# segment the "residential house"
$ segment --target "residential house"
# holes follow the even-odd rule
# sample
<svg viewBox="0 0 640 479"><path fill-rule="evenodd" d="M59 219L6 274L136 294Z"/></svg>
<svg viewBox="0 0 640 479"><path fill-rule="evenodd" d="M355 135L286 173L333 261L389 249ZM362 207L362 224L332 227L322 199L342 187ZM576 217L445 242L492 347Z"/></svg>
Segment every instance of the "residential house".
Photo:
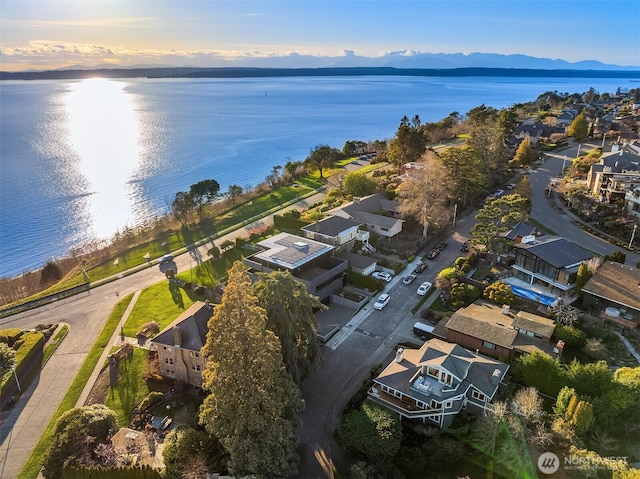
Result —
<svg viewBox="0 0 640 479"><path fill-rule="evenodd" d="M611 146L611 151L604 153L597 164L592 165L587 176L587 184L593 195L603 202L610 203L626 198L626 191L640 185L640 145L637 141L620 145L616 144Z"/></svg>
<svg viewBox="0 0 640 479"><path fill-rule="evenodd" d="M503 236L507 239L513 241L514 244L518 244L521 243L523 238L531 236L537 234L537 229L533 226L529 225L525 223L517 223L511 230Z"/></svg>
<svg viewBox="0 0 640 479"><path fill-rule="evenodd" d="M398 210L398 203L387 199L383 196L377 193L364 197L355 197L353 201L329 211L329 214L353 220L365 226L368 230L376 233L384 237L391 238L397 236L402 230L403 221L400 217Z"/></svg>
<svg viewBox="0 0 640 479"><path fill-rule="evenodd" d="M307 238L327 244L335 247L337 252L351 250L356 241L361 241L363 245L368 245L369 236L369 232L365 230L360 230L361 223L339 216L328 216L328 217L301 228L302 234Z"/></svg>
<svg viewBox="0 0 640 479"><path fill-rule="evenodd" d="M593 254L578 245L560 237L552 236L541 236L539 237L527 237L525 241L515 245L515 261L512 267L514 276L518 279L545 291L549 296L567 298L572 297L575 290L575 284L578 268L581 263L593 257Z"/></svg>
<svg viewBox="0 0 640 479"><path fill-rule="evenodd" d="M446 340L480 353L499 358L504 358L510 361L533 352L539 352L556 358L563 348L554 353L557 346L550 341L555 329L555 324L553 320L537 315L521 311L513 313L508 306L502 307L483 301L476 302L455 312L444 325Z"/></svg>
<svg viewBox="0 0 640 479"><path fill-rule="evenodd" d="M540 121L529 120L516 127L513 134L516 139L518 144L522 142L526 138L528 138L532 146L536 147L542 137L546 136L546 126Z"/></svg>
<svg viewBox="0 0 640 479"><path fill-rule="evenodd" d="M626 210L629 214L634 216L640 219L640 185L634 187L627 190L625 194L625 204Z"/></svg>
<svg viewBox="0 0 640 479"><path fill-rule="evenodd" d="M349 261L350 268L354 272L360 274L364 276L368 276L372 274L376 270L377 264L377 260L371 256L367 256L353 253L346 253L346 252L342 254L342 257Z"/></svg>
<svg viewBox="0 0 640 479"><path fill-rule="evenodd" d="M202 373L206 364L206 360L200 352L205 343L208 330L208 322L213 314L213 306L206 302L197 301L186 310L175 320L150 341L157 352L161 375L167 379L197 387L202 387Z"/></svg>
<svg viewBox="0 0 640 479"><path fill-rule="evenodd" d="M321 301L327 302L332 294L342 288L346 283L346 272L348 268L348 261L333 255L335 247L309 238L305 238L287 233L281 233L259 242L255 245L261 250L243 259L244 264L255 272L289 271L296 279L305 285L309 293L318 296Z"/></svg>
<svg viewBox="0 0 640 479"><path fill-rule="evenodd" d="M623 327L632 329L637 328L640 323L640 269L614 262L606 261L598 269L588 281L582 289L583 296L582 303L585 310L592 314L597 315L607 322L613 323Z"/></svg>
<svg viewBox="0 0 640 479"><path fill-rule="evenodd" d="M574 120L577 115L575 112L569 111L565 111L563 110L558 116L556 121L558 125L565 127L569 126Z"/></svg>
<svg viewBox="0 0 640 479"><path fill-rule="evenodd" d="M458 413L464 409L474 414L481 415L488 410L509 368L507 364L470 351L458 345L438 339L432 339L425 342L420 349L398 349L395 358L373 381L373 385L368 392L369 399L380 404L403 417L410 419L415 419L442 427L449 427Z"/></svg>

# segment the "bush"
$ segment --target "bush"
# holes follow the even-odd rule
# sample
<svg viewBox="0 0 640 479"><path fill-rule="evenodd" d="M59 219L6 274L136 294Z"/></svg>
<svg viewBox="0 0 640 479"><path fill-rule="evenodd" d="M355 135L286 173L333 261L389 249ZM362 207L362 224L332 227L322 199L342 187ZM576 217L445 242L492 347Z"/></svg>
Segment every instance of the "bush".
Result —
<svg viewBox="0 0 640 479"><path fill-rule="evenodd" d="M157 391L152 391L141 401L137 408L140 411L145 411L161 401L165 395L161 392Z"/></svg>
<svg viewBox="0 0 640 479"><path fill-rule="evenodd" d="M157 335L160 331L160 326L156 321L151 321L142 325L136 335L148 338Z"/></svg>
<svg viewBox="0 0 640 479"><path fill-rule="evenodd" d="M579 329L572 326L566 326L561 324L557 324L553 335L556 340L560 340L564 341L566 345L574 347L581 348L585 345L586 339L586 333Z"/></svg>

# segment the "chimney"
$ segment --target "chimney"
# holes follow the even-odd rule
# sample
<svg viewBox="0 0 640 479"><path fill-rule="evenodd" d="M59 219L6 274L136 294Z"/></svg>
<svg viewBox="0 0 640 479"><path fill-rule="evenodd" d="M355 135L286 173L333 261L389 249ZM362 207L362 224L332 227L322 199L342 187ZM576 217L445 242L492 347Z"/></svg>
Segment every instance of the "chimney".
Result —
<svg viewBox="0 0 640 479"><path fill-rule="evenodd" d="M566 343L562 340L559 340L553 350L554 354L558 355L557 356L557 359L560 359L562 355L565 344Z"/></svg>
<svg viewBox="0 0 640 479"><path fill-rule="evenodd" d="M509 315L510 311L510 306L506 304L505 303L502 307L502 311L501 309L502 314L507 315Z"/></svg>
<svg viewBox="0 0 640 479"><path fill-rule="evenodd" d="M398 348L398 349L396 352L395 361L396 363L400 363L403 359L403 355L404 349L402 348Z"/></svg>
<svg viewBox="0 0 640 479"><path fill-rule="evenodd" d="M182 341L182 336L181 331L178 326L173 327L173 331L174 343L175 347L181 347Z"/></svg>

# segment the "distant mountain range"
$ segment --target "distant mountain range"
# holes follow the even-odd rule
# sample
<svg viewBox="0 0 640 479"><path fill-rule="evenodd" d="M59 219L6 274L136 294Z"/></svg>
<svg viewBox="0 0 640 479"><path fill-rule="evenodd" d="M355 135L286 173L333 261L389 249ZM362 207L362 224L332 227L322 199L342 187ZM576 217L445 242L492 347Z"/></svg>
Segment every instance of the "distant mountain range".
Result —
<svg viewBox="0 0 640 479"><path fill-rule="evenodd" d="M209 67L192 66L148 65L121 66L112 64L104 64L91 67L75 66L50 71L0 72L0 79L32 79L83 78L89 76L91 72L110 77L173 77L177 76L218 77L314 75L408 75L469 76L577 76L597 77L608 76L640 78L640 66L626 66L606 64L598 61L588 60L573 63L558 59L538 58L525 55L508 55L485 53L455 54L429 53L406 50L387 53L379 57L366 57L357 55L350 50L339 56L318 56L295 53L279 56L241 58L235 57L232 61L220 58L212 59Z"/></svg>

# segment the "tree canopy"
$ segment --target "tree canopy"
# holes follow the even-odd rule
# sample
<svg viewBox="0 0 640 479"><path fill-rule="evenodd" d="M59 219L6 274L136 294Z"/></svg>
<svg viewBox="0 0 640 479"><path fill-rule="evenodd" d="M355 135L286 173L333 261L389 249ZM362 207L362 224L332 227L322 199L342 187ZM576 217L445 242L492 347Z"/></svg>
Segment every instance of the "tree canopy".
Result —
<svg viewBox="0 0 640 479"><path fill-rule="evenodd" d="M588 138L589 126L584 112L581 112L572 122L569 126L567 131L568 135L574 138L578 142L584 142Z"/></svg>
<svg viewBox="0 0 640 479"><path fill-rule="evenodd" d="M512 194L489 200L480 210L476 216L476 222L471 229L471 234L475 243L486 246L487 251L499 254L503 252L506 246L503 237L515 224L527 221L530 206L528 201L518 194Z"/></svg>
<svg viewBox="0 0 640 479"><path fill-rule="evenodd" d="M398 169L402 164L409 162L417 161L424 152L426 148L427 140L421 128L420 118L416 115L411 122L405 115L402 119L394 137L391 141L387 153L387 157L392 164Z"/></svg>
<svg viewBox="0 0 640 479"><path fill-rule="evenodd" d="M298 415L302 408L299 389L285 370L280 344L275 334L267 328L267 314L265 309L259 305L257 297L251 293L251 282L241 262L236 262L229 271L229 279L221 301L208 323L209 331L202 353L207 359L207 366L203 373L203 387L208 393L200 408L200 422L209 433L216 436L229 454L228 470L231 474L243 476L253 474L259 477L283 477L296 473L298 458L296 450L297 441L295 432L299 422Z"/></svg>
<svg viewBox="0 0 640 479"><path fill-rule="evenodd" d="M359 171L353 171L346 174L342 180L341 187L343 193L349 196L357 196L355 197L367 196L373 193L376 188L376 183L368 176L366 174Z"/></svg>
<svg viewBox="0 0 640 479"><path fill-rule="evenodd" d="M320 145L313 148L309 156L308 156L304 162L318 169L320 178L324 179L323 169L332 166L338 160L344 157L344 154L339 150L326 145Z"/></svg>
<svg viewBox="0 0 640 479"><path fill-rule="evenodd" d="M453 201L462 206L465 206L472 200L480 194L487 191L489 184L489 179L485 171L485 167L477 151L471 147L467 146L460 147L450 147L441 152L438 157L442 163L446 171L443 181L449 192L449 196Z"/></svg>
<svg viewBox="0 0 640 479"><path fill-rule="evenodd" d="M220 189L219 183L215 180L211 179L207 179L198 182L190 186L189 194L199 216L202 217L202 214L204 207L214 201L218 196Z"/></svg>
<svg viewBox="0 0 640 479"><path fill-rule="evenodd" d="M260 305L265 308L267 315L267 328L277 336L280 342L284 364L287 370L298 384L305 378L318 363L320 350L320 343L317 335L318 327L314 311L327 308L314 296L309 294L305 286L294 278L290 272L275 271L267 274L259 274L259 278L253 286L253 291Z"/></svg>

